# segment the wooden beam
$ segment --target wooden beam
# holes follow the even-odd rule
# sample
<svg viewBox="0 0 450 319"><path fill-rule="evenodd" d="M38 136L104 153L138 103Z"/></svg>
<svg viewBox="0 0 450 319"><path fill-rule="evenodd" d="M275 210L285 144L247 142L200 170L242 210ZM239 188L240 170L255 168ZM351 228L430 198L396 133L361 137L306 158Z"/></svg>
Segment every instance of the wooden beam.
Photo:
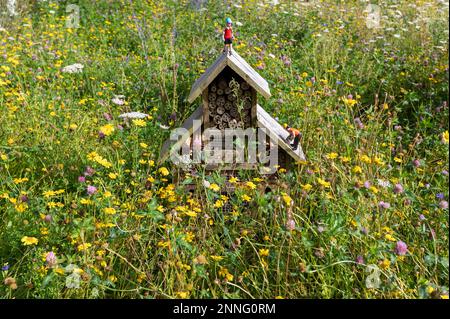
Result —
<svg viewBox="0 0 450 319"><path fill-rule="evenodd" d="M267 129L277 140L278 145L284 149L289 155L297 161L305 161L306 159L301 146L299 142L298 149L293 150L287 142L285 141L289 134L281 125L264 110L261 106L257 105L257 121L259 126Z"/></svg>
<svg viewBox="0 0 450 319"><path fill-rule="evenodd" d="M201 127L194 127L194 120L199 120L203 122L202 116L203 112L203 107L201 104L191 115L191 116L182 123L181 127L185 128L187 131L177 142L171 141L169 138L165 141L161 149L159 158L158 163L160 164L166 161L170 155L171 149L180 147L197 129L201 129Z"/></svg>

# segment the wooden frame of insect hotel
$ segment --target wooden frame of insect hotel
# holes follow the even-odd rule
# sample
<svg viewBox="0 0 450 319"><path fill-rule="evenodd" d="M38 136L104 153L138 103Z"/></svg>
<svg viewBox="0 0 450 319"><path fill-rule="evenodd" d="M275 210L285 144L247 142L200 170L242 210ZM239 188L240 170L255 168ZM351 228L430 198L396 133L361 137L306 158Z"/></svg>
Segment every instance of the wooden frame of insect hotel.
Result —
<svg viewBox="0 0 450 319"><path fill-rule="evenodd" d="M201 96L201 103L188 119L183 122L181 128L185 131L177 140L169 139L163 145L160 155L160 164L177 153L181 156L181 150L190 149L188 158L181 162L187 165L181 167L192 167L192 156L196 149L201 150L201 156L199 157L207 170L215 170L220 169L226 171L242 169L257 169L260 164L244 162L235 162L224 164L212 164L204 162L204 149L211 141L202 134L208 129L214 129L223 133L230 129L263 129L268 137L265 143L268 149L275 144L277 148L277 167L290 168L292 163L306 160L301 145L294 150L286 140L289 134L286 130L259 105L257 101L258 93L268 99L271 95L267 81L263 78L235 51L231 49L231 54L222 54L202 75L193 85L188 98L190 104ZM236 149L224 149L224 153L237 158Z"/></svg>

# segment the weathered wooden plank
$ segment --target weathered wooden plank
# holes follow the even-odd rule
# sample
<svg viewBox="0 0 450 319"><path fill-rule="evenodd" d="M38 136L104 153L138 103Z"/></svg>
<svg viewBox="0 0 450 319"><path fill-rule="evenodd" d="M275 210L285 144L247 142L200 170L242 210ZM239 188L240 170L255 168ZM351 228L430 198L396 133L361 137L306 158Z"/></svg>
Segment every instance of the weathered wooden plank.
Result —
<svg viewBox="0 0 450 319"><path fill-rule="evenodd" d="M257 95L256 90L252 88L251 93L252 91L252 97L251 104L252 102L251 111L251 115L250 113L251 119L251 126L254 127L256 126L257 122Z"/></svg>
<svg viewBox="0 0 450 319"><path fill-rule="evenodd" d="M202 116L203 114L203 107L201 104L191 115L191 116L182 123L181 127L185 128L189 132L187 132L176 142L171 141L170 138L165 141L161 149L159 159L158 161L160 164L167 160L170 155L170 150L174 147L178 147L184 143L192 134L196 130L201 128L197 127L194 127L194 120L199 120L203 122Z"/></svg>
<svg viewBox="0 0 450 319"><path fill-rule="evenodd" d="M236 51L232 50L232 54L228 55L227 64L237 73L253 87L262 95L268 99L271 95L270 90L267 81L263 78L242 58Z"/></svg>
<svg viewBox="0 0 450 319"><path fill-rule="evenodd" d="M223 70L227 64L227 55L222 54L202 75L194 84L191 89L190 94L188 98L188 102L191 103L196 99L219 74Z"/></svg>
<svg viewBox="0 0 450 319"><path fill-rule="evenodd" d="M203 114L203 123L204 129L208 128L209 126L209 119L210 115L209 106L209 102L208 97L209 93L207 89L203 91L202 96Z"/></svg>
<svg viewBox="0 0 450 319"><path fill-rule="evenodd" d="M270 131L277 139L278 145L282 147L291 157L298 161L305 161L306 159L301 146L299 142L298 149L293 150L287 142L285 141L289 134L286 130L259 105L257 105L257 119L259 126L263 127Z"/></svg>

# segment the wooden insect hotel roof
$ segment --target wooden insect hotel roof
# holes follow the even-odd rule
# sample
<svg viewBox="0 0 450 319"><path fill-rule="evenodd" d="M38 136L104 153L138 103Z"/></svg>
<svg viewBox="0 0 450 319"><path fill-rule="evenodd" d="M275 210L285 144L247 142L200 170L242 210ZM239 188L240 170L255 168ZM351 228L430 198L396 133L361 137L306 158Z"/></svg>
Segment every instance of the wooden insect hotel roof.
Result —
<svg viewBox="0 0 450 319"><path fill-rule="evenodd" d="M194 84L191 90L188 98L188 102L191 103L197 98L220 73L227 65L238 74L259 93L266 98L270 98L271 94L267 81L258 74L236 51L232 50L232 54L222 54L202 75Z"/></svg>

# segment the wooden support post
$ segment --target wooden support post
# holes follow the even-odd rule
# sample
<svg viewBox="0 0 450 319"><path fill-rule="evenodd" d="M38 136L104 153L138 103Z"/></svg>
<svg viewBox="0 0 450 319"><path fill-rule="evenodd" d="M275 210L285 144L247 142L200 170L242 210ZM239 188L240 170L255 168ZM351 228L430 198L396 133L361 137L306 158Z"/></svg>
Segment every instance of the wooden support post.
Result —
<svg viewBox="0 0 450 319"><path fill-rule="evenodd" d="M208 88L206 88L202 93L203 112L203 125L204 129L210 128L209 127L209 109L208 92Z"/></svg>

